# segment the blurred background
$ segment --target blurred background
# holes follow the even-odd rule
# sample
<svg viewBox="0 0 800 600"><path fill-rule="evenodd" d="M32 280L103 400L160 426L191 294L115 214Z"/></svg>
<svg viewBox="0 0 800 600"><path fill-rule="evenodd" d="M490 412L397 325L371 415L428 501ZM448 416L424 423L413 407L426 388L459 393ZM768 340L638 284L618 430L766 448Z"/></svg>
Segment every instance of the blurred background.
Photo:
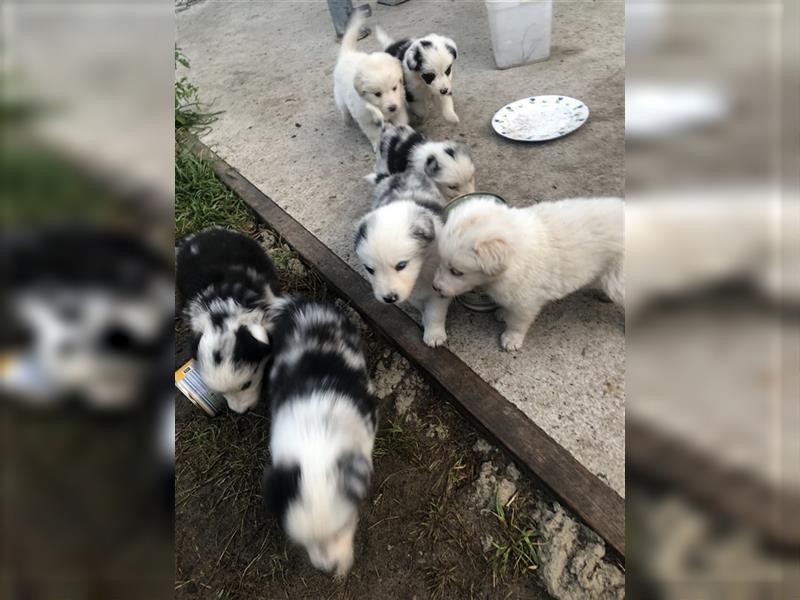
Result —
<svg viewBox="0 0 800 600"><path fill-rule="evenodd" d="M2 265L0 380L0 599L122 599L165 598L173 596L174 420L172 414L173 264L173 109L174 40L172 3L37 3L9 1L2 4L1 138L2 224L0 235Z"/></svg>
<svg viewBox="0 0 800 600"><path fill-rule="evenodd" d="M626 423L628 594L635 598L795 598L800 592L798 573L800 542L800 335L800 205L798 201L798 58L797 3L633 1L626 3L626 119L627 403Z"/></svg>
<svg viewBox="0 0 800 600"><path fill-rule="evenodd" d="M797 3L648 1L626 3L627 82L626 101L628 340L627 410L628 592L632 598L791 598L800 595L800 224L798 133L800 74ZM155 598L172 596L173 420L172 416L173 300L174 37L173 2L33 3L6 1L2 6L2 104L2 247L3 267L0 432L0 598Z"/></svg>

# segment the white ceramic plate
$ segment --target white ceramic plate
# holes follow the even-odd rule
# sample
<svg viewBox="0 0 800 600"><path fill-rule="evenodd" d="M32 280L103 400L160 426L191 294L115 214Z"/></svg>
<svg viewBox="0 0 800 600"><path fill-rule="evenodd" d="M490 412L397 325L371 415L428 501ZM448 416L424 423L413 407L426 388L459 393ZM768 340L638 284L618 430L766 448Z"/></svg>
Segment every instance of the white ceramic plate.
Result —
<svg viewBox="0 0 800 600"><path fill-rule="evenodd" d="M499 135L515 141L530 141L535 142L555 139L567 135L585 123L589 115L589 109L583 102L567 96L545 95L526 98L515 101L501 108L492 118L492 126Z"/></svg>

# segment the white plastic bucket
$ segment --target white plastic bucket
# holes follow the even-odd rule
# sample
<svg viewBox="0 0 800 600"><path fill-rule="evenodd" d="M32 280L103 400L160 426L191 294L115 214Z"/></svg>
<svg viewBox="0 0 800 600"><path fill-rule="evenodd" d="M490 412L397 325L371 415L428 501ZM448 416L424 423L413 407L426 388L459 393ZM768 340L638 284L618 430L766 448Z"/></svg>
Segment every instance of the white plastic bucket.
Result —
<svg viewBox="0 0 800 600"><path fill-rule="evenodd" d="M498 68L503 69L549 59L552 22L552 0L485 0L495 61Z"/></svg>

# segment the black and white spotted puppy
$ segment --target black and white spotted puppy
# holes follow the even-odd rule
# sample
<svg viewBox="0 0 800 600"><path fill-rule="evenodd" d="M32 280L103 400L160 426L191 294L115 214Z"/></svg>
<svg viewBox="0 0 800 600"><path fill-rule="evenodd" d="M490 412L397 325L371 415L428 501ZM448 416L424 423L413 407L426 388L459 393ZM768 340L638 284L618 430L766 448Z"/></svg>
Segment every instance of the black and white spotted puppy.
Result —
<svg viewBox="0 0 800 600"><path fill-rule="evenodd" d="M192 357L201 376L210 389L223 394L230 409L241 414L253 407L259 400L263 375L269 352L266 311L280 293L277 275L269 257L256 241L242 234L218 228L212 228L190 236L181 241L177 251L176 286L185 303L184 311L192 332Z"/></svg>
<svg viewBox="0 0 800 600"><path fill-rule="evenodd" d="M408 125L395 125L387 122L382 128L375 169L375 173L367 177L370 181L376 182L380 174L392 174L412 170L427 175L437 186L443 197L450 199L462 194L475 192L475 168L468 147L464 144L448 141L431 141Z"/></svg>
<svg viewBox="0 0 800 600"><path fill-rule="evenodd" d="M376 36L384 51L399 59L403 65L407 104L410 110L419 118L425 118L428 113L428 103L436 103L444 119L453 124L461 121L454 110L452 94L452 72L454 63L458 55L456 44L452 39L435 34L431 34L418 38L394 41L381 29L376 27Z"/></svg>
<svg viewBox="0 0 800 600"><path fill-rule="evenodd" d="M306 300L281 299L270 310L271 332L274 359L269 380L272 415L270 449L272 465L265 470L263 482L264 499L268 511L275 515L290 539L303 546L314 567L341 576L347 574L353 563L353 542L358 520L358 505L367 496L372 472L372 454L377 422L377 408L367 371L359 334L355 326L333 305Z"/></svg>
<svg viewBox="0 0 800 600"><path fill-rule="evenodd" d="M445 321L450 299L444 298L433 290L432 281L439 262L436 238L442 223L440 215L446 201L432 180L423 173L409 170L393 175L378 175L372 211L363 217L357 225L354 242L356 254L366 271L377 301L389 304L409 301L422 315L423 339L426 344L433 347L444 344L446 340Z"/></svg>

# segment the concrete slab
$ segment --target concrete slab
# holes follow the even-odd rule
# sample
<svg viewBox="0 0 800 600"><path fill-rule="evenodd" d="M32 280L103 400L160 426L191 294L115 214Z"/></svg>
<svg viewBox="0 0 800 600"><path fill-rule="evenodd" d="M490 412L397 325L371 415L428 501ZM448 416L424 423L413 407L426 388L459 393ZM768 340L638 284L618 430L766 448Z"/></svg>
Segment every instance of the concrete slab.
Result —
<svg viewBox="0 0 800 600"><path fill-rule="evenodd" d="M436 32L452 36L459 46L454 99L461 123L455 127L442 121L426 123L421 129L433 138L455 139L470 144L476 164L478 188L497 192L516 205L580 195L622 195L624 187L624 115L623 2L554 4L553 50L549 61L505 71L495 70L483 2L442 3L412 1L397 7L374 6L374 20L396 37ZM178 43L192 62L191 78L200 88L202 97L224 112L204 141L354 268L358 266L351 248L352 224L369 208L371 187L361 178L370 171L374 160L368 143L359 130L342 125L332 99L332 73L338 48L324 2L236 3L202 2L178 14ZM500 324L490 315L475 315L455 306L448 320L449 348L612 488L624 496L624 316L622 311L587 294L578 294L547 307L532 329L523 351L512 355L499 352ZM543 144L525 145L505 141L492 133L489 118L505 103L531 94L565 94L584 100L592 112L587 124L569 137ZM361 43L366 50L378 49L372 36Z"/></svg>

